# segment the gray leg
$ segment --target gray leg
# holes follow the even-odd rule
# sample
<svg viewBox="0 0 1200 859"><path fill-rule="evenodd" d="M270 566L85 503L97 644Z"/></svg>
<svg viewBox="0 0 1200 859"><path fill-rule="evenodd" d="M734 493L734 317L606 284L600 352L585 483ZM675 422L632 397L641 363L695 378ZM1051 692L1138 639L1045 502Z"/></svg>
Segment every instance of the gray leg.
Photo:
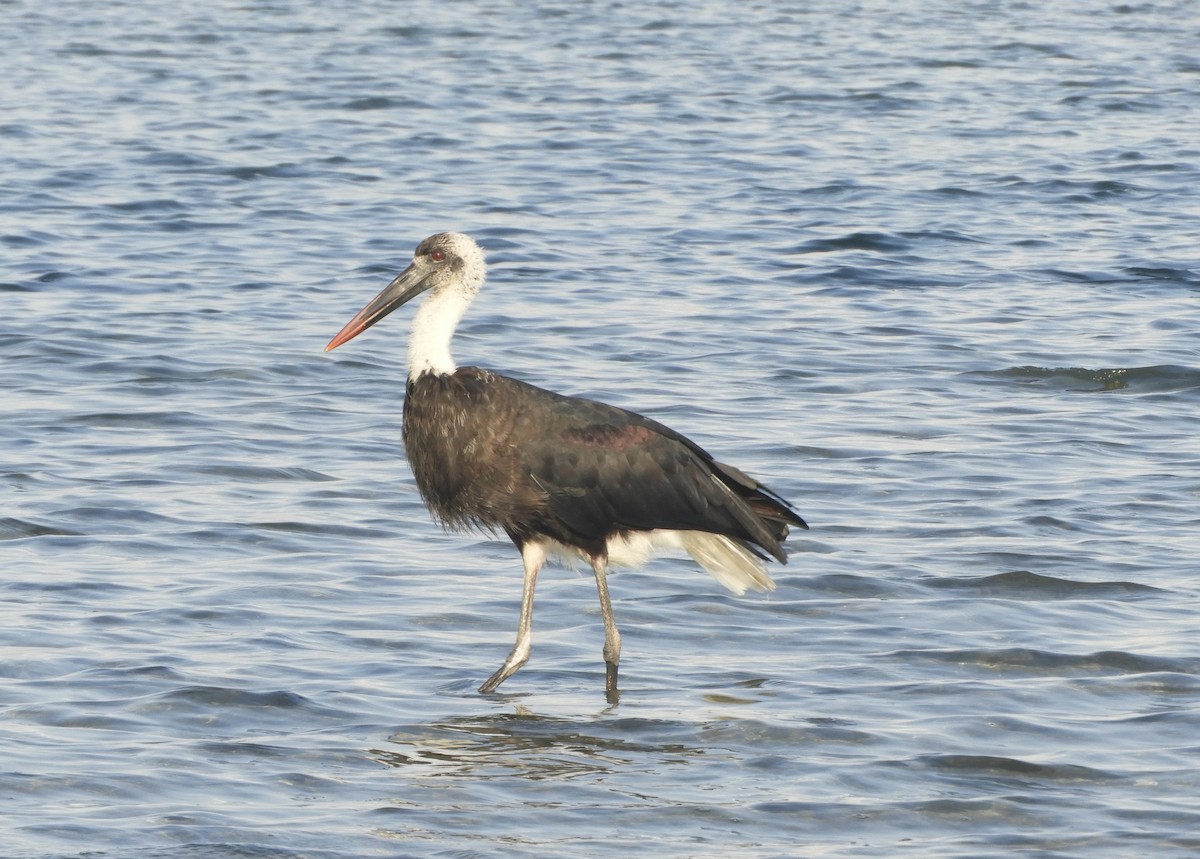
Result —
<svg viewBox="0 0 1200 859"><path fill-rule="evenodd" d="M521 547L524 569L523 590L518 629L515 644L504 663L478 690L482 693L492 693L502 682L514 674L528 661L531 649L531 634L534 593L537 575L546 558L545 552L540 544L530 542Z"/></svg>
<svg viewBox="0 0 1200 859"><path fill-rule="evenodd" d="M596 579L601 611L605 629L605 643L603 649L603 655L606 665L606 696L614 702L618 694L617 689L618 668L621 648L620 635L615 622L607 585L607 558L593 559L592 565Z"/></svg>

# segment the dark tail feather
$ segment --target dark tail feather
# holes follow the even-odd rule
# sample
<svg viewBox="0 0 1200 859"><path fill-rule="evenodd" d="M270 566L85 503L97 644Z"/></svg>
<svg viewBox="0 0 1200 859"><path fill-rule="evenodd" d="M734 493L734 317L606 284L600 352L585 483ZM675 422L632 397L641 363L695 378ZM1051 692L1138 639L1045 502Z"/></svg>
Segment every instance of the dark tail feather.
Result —
<svg viewBox="0 0 1200 859"><path fill-rule="evenodd" d="M771 527L773 533L779 535L775 538L781 542L789 532L789 524L807 530L808 526L802 517L794 511L786 500L772 490L733 466L714 461L713 465L730 486L737 491L756 515Z"/></svg>
<svg viewBox="0 0 1200 859"><path fill-rule="evenodd" d="M740 470L728 465L713 461L714 474L740 501L729 510L740 523L744 531L742 537L744 541L756 544L781 563L786 563L786 553L782 544L789 532L789 526L794 525L807 529L807 524L782 498Z"/></svg>

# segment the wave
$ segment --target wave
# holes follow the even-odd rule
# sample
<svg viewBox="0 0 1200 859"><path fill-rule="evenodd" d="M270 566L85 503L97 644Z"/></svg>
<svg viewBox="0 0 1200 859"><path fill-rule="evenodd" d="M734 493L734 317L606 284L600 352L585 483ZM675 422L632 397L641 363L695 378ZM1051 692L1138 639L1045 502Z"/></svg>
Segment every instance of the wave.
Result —
<svg viewBox="0 0 1200 859"><path fill-rule="evenodd" d="M1152 393L1200 389L1200 369L1176 365L1161 365L1127 368L1042 367L1026 365L986 371L974 371L965 375L993 382L1016 383L1073 391L1111 391L1126 390L1139 393Z"/></svg>
<svg viewBox="0 0 1200 859"><path fill-rule="evenodd" d="M1117 581L1084 582L1047 576L1024 570L1003 573L982 577L949 577L932 579L922 583L932 589L963 591L975 596L999 598L1043 600L1050 599L1108 599L1150 595L1163 592L1158 588L1133 582Z"/></svg>
<svg viewBox="0 0 1200 859"><path fill-rule="evenodd" d="M1193 675L1200 674L1200 658L1185 658L1155 657L1114 650L1082 654L1069 654L1029 648L993 649L901 650L892 652L887 656L910 662L920 661L968 667L972 666L995 673L1040 676L1080 675L1080 676L1160 673Z"/></svg>

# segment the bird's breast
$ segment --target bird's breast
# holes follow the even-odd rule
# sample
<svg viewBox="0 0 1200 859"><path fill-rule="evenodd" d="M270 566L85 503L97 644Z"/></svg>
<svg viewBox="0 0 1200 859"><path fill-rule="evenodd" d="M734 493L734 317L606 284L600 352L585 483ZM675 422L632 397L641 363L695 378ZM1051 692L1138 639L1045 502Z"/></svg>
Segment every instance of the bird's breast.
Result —
<svg viewBox="0 0 1200 859"><path fill-rule="evenodd" d="M513 520L538 499L535 485L531 486L518 461L515 437L522 423L520 404L505 396L494 374L474 368L460 368L450 375L426 373L408 381L404 410L404 439L407 456L421 495L435 516L451 527L508 528Z"/></svg>

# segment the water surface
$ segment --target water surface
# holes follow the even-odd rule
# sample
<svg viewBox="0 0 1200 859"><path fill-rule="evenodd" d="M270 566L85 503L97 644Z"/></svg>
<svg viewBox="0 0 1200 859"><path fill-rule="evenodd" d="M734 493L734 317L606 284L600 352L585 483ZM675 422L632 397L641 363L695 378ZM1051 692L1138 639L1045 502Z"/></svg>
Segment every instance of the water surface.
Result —
<svg viewBox="0 0 1200 859"><path fill-rule="evenodd" d="M1199 362L1198 29L1189 3L554 4L273 2L180 7L14 2L2 5L6 32L0 182L2 403L0 536L0 857L281 857L578 856L1169 857L1200 850ZM520 559L503 540L443 533L420 506L400 442L407 312L327 356L322 346L403 264L421 237L444 228L471 232L489 251L493 276L456 340L458 357L564 392L604 398L664 420L790 498L810 523L772 595L731 596L684 560L666 558L611 580L624 642L621 703L604 702L595 588L585 571L548 569L540 583L532 662L492 697L474 692L511 646L520 591Z"/></svg>

